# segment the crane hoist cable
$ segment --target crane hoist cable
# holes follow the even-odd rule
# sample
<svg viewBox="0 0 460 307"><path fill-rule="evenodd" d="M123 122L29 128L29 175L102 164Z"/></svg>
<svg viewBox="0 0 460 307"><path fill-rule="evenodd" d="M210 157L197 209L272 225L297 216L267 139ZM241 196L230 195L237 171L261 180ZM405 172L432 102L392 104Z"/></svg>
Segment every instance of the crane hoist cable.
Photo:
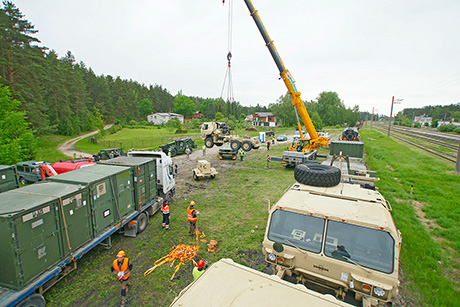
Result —
<svg viewBox="0 0 460 307"><path fill-rule="evenodd" d="M232 14L233 10L233 1L229 0L228 27L228 43L227 64L227 68L223 84L220 98L222 99L223 93L227 84L227 102L234 103L233 85L231 69L232 49L232 38L233 18ZM225 0L223 0L223 4L225 4Z"/></svg>

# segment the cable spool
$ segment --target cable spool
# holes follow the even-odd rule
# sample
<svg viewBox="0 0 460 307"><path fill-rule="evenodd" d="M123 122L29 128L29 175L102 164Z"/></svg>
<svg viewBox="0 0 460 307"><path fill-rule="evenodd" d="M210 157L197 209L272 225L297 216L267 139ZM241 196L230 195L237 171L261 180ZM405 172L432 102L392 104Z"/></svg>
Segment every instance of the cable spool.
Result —
<svg viewBox="0 0 460 307"><path fill-rule="evenodd" d="M208 244L207 243L208 248L208 252L214 252L216 251L218 242L215 240L210 240Z"/></svg>

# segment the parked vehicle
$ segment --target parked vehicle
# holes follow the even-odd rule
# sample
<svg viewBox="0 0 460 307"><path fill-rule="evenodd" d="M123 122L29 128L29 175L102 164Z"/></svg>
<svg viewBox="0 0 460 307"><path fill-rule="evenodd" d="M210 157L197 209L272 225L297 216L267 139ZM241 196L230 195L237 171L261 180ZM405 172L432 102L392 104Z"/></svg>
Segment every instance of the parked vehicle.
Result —
<svg viewBox="0 0 460 307"><path fill-rule="evenodd" d="M108 248L111 246L111 235L121 231L127 236L134 236L144 230L148 223L148 217L156 212L164 200L156 187L157 169L163 170L163 165L169 166L171 159L162 153L165 160L160 156L156 158L143 158L129 157L124 166L116 165L121 160L79 169L47 178L44 182L5 192L0 194L0 237L0 248L2 252L2 264L0 268L0 306L24 306L45 307L45 302L42 293L63 277L76 268L76 261L95 246L101 244Z"/></svg>
<svg viewBox="0 0 460 307"><path fill-rule="evenodd" d="M93 158L96 162L102 160L106 160L114 158L120 156L125 155L122 148L109 148L107 149L102 149L98 154L94 155L93 154Z"/></svg>
<svg viewBox="0 0 460 307"><path fill-rule="evenodd" d="M203 307L226 306L251 307L256 306L280 306L299 307L304 306L327 307L351 307L352 305L342 302L331 296L317 293L300 285L295 285L285 281L276 276L266 274L257 270L239 264L230 259L224 258L213 264L198 278L181 291L179 295L175 298L170 307L194 307L198 306Z"/></svg>
<svg viewBox="0 0 460 307"><path fill-rule="evenodd" d="M19 180L20 183L23 184L31 183L35 182L42 181L42 177L40 173L40 165L45 164L50 165L52 164L44 161L26 161L24 162L20 162L16 164L17 173Z"/></svg>
<svg viewBox="0 0 460 307"><path fill-rule="evenodd" d="M229 143L224 143L219 149L218 155L219 159L229 159L236 160L238 155L238 151L233 149L230 145Z"/></svg>
<svg viewBox="0 0 460 307"><path fill-rule="evenodd" d="M10 190L15 189L19 187L19 180L17 175L16 168L14 165L0 165L0 193L3 192Z"/></svg>
<svg viewBox="0 0 460 307"><path fill-rule="evenodd" d="M85 159L75 160L71 159L73 160L65 160L63 161L61 160L52 164L52 168L58 173L56 174L60 174L78 169L90 166L96 165L96 162L94 162L90 159Z"/></svg>
<svg viewBox="0 0 460 307"><path fill-rule="evenodd" d="M211 165L208 161L204 160L198 160L197 167L192 170L192 172L194 180L196 180L207 177L214 178L218 173L215 168L211 167Z"/></svg>
<svg viewBox="0 0 460 307"><path fill-rule="evenodd" d="M179 154L190 154L192 153L194 148L197 148L197 146L193 140L189 137L186 138L178 140L176 140L172 142L165 144L159 146L162 151L167 154L171 153L172 158L173 157Z"/></svg>
<svg viewBox="0 0 460 307"><path fill-rule="evenodd" d="M287 140L287 136L283 134L281 135L280 135L275 139L278 141L286 141Z"/></svg>

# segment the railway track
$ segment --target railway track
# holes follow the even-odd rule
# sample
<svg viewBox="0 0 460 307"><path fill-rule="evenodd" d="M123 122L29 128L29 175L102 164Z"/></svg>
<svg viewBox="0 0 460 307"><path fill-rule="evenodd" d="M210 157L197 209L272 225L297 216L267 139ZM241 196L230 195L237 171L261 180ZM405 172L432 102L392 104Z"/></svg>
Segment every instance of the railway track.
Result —
<svg viewBox="0 0 460 307"><path fill-rule="evenodd" d="M458 136L431 131L417 131L419 130L406 127L396 126L391 126L391 136L416 147L440 157L451 162L456 163L460 144L460 136ZM388 128L381 124L377 124L372 127L381 132L387 134ZM449 150L447 151L443 151L436 148L439 147ZM434 147L429 147L430 143L436 146ZM414 140L419 140L419 143L414 142Z"/></svg>

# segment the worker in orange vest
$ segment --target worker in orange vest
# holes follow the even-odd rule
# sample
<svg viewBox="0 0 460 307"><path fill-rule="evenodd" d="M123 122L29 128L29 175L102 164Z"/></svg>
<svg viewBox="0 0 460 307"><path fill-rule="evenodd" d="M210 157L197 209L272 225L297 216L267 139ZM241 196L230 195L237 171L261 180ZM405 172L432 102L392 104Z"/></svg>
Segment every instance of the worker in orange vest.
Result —
<svg viewBox="0 0 460 307"><path fill-rule="evenodd" d="M162 205L160 209L163 214L162 228L166 228L166 230L169 230L170 218L170 210L169 201L167 198L164 203Z"/></svg>
<svg viewBox="0 0 460 307"><path fill-rule="evenodd" d="M196 225L198 217L197 217L199 213L198 211L194 209L195 203L194 201L191 201L189 206L187 209L187 217L190 223L190 228L189 232L192 237L195 235L196 229Z"/></svg>
<svg viewBox="0 0 460 307"><path fill-rule="evenodd" d="M125 258L125 252L122 250L118 252L117 257L113 262L111 269L112 273L116 275L122 286L121 292L122 300L121 307L124 307L127 301L127 296L128 288L130 285L128 281L133 266L129 258Z"/></svg>

